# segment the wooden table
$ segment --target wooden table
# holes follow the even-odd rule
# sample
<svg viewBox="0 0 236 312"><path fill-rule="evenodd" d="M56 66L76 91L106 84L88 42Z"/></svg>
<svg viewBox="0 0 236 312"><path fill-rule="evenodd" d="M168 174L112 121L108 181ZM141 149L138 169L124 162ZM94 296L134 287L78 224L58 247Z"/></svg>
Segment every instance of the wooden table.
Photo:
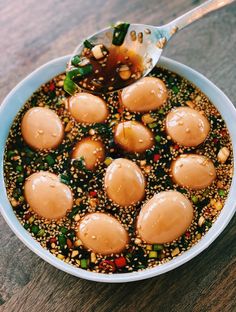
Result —
<svg viewBox="0 0 236 312"><path fill-rule="evenodd" d="M73 277L56 269L39 258L19 241L1 217L0 222L1 239L0 244L1 259L0 264L0 311L31 311L69 311L162 311L203 311L234 311L236 292L235 282L236 270L235 218L215 242L203 253L182 267L161 276L147 280L128 284L105 284L90 282ZM19 81L39 66L56 57L70 53L82 38L117 20L160 25L190 9L202 1L178 0L128 0L89 0L85 1L55 0L40 1L28 0L0 0L0 31L1 37L0 56L0 102ZM236 2L232 5L210 15L176 35L166 49L164 54L188 65L201 72L215 83L236 103Z"/></svg>

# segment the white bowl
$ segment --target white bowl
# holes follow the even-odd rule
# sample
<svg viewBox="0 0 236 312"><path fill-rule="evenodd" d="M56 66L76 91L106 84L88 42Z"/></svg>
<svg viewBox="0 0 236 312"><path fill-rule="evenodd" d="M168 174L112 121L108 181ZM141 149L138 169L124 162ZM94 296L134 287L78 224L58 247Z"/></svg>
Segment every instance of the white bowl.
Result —
<svg viewBox="0 0 236 312"><path fill-rule="evenodd" d="M233 105L223 92L219 89L210 81L202 75L194 70L182 64L164 57L160 59L159 64L168 69L184 77L192 82L204 92L220 112L226 123L233 143L234 161L234 172L233 179L230 191L224 207L217 220L203 238L197 244L187 251L167 263L161 265L154 268L138 272L108 275L90 272L68 264L58 259L40 245L22 226L15 215L7 196L5 186L3 175L3 165L4 149L10 128L15 117L19 110L36 89L53 77L65 71L66 62L69 60L69 56L64 56L51 61L37 69L17 85L4 100L0 107L0 118L1 122L0 141L0 207L2 215L14 233L20 238L22 242L43 259L57 268L75 276L90 280L102 282L110 282L114 283L135 281L145 279L162 274L175 268L185 263L196 256L210 245L224 229L227 225L235 212L236 204L235 200L236 196L236 176L235 172L236 164L236 111Z"/></svg>

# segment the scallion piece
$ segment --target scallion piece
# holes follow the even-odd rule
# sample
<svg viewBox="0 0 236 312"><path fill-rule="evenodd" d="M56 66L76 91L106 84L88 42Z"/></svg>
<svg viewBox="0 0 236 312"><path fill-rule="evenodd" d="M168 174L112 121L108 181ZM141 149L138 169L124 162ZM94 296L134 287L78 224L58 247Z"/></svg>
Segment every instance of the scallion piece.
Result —
<svg viewBox="0 0 236 312"><path fill-rule="evenodd" d="M90 41L86 40L83 42L85 48L92 49L94 46Z"/></svg>
<svg viewBox="0 0 236 312"><path fill-rule="evenodd" d="M53 157L51 155L47 155L45 158L45 159L49 166L50 166L54 165L55 161Z"/></svg>
<svg viewBox="0 0 236 312"><path fill-rule="evenodd" d="M67 77L69 77L71 79L78 77L82 77L87 75L91 73L92 73L93 69L92 65L90 64L87 65L82 67L76 68L75 67L71 68L68 72L67 70Z"/></svg>
<svg viewBox="0 0 236 312"><path fill-rule="evenodd" d="M130 25L129 23L121 23L115 26L114 25L114 29L112 43L113 44L117 46L119 46L123 44L125 37L127 33L128 29Z"/></svg>
<svg viewBox="0 0 236 312"><path fill-rule="evenodd" d="M81 61L81 57L80 59L79 55L76 55L72 57L71 64L75 66L79 66L78 65Z"/></svg>
<svg viewBox="0 0 236 312"><path fill-rule="evenodd" d="M87 260L85 259L81 259L80 266L81 264L81 268L86 269L87 267Z"/></svg>
<svg viewBox="0 0 236 312"><path fill-rule="evenodd" d="M64 89L68 94L73 95L77 89L77 85L68 77L66 77L64 81Z"/></svg>

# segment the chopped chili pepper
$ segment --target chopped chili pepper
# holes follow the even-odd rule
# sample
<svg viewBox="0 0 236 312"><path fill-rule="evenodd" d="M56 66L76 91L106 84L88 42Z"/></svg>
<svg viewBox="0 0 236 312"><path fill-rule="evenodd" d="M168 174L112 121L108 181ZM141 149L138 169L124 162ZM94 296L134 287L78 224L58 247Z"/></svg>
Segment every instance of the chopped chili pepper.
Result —
<svg viewBox="0 0 236 312"><path fill-rule="evenodd" d="M176 144L172 147L176 150L180 149L179 148L179 145Z"/></svg>
<svg viewBox="0 0 236 312"><path fill-rule="evenodd" d="M72 248L73 244L70 239L67 238L66 242L68 247L71 248Z"/></svg>
<svg viewBox="0 0 236 312"><path fill-rule="evenodd" d="M90 191L89 194L90 197L97 197L97 192L95 191Z"/></svg>
<svg viewBox="0 0 236 312"><path fill-rule="evenodd" d="M186 238L189 239L190 237L190 233L191 232L187 231L185 233Z"/></svg>
<svg viewBox="0 0 236 312"><path fill-rule="evenodd" d="M115 264L117 268L121 268L126 266L127 264L126 258L124 257L120 257L115 259Z"/></svg>
<svg viewBox="0 0 236 312"><path fill-rule="evenodd" d="M159 160L161 156L160 154L154 154L154 159L153 157L154 162L160 161Z"/></svg>
<svg viewBox="0 0 236 312"><path fill-rule="evenodd" d="M55 89L55 85L52 81L49 86L49 90L52 91L56 90Z"/></svg>
<svg viewBox="0 0 236 312"><path fill-rule="evenodd" d="M50 238L50 243L52 244L53 243L57 243L57 239L54 237L52 238Z"/></svg>
<svg viewBox="0 0 236 312"><path fill-rule="evenodd" d="M115 272L116 269L115 264L113 261L109 260L104 260L100 262L99 265L99 269L104 270L106 272Z"/></svg>

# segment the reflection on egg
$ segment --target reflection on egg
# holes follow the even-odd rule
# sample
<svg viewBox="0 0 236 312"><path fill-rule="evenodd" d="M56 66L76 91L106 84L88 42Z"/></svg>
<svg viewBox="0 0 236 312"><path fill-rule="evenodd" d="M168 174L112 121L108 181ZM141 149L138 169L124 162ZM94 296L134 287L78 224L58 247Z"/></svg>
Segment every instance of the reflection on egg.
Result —
<svg viewBox="0 0 236 312"><path fill-rule="evenodd" d="M174 161L172 162L171 167L171 171L174 182L179 185L185 187L192 189L200 189L205 188L211 185L211 183L215 180L216 176L216 171L214 165L210 159L204 156L199 155L195 154L183 154Z"/></svg>
<svg viewBox="0 0 236 312"><path fill-rule="evenodd" d="M166 130L168 134L172 139L172 140L181 145L189 147L193 147L198 145L204 142L210 130L210 125L206 117L197 111L191 108L187 107L180 107L173 110L167 115L166 122Z"/></svg>
<svg viewBox="0 0 236 312"><path fill-rule="evenodd" d="M134 204L141 200L144 196L145 192L145 180L143 175L139 167L133 162L124 158L120 158L113 161L108 167L106 171L105 178L105 189L108 196L113 202L121 206L129 206Z"/></svg>
<svg viewBox="0 0 236 312"><path fill-rule="evenodd" d="M142 208L138 217L137 224L137 231L143 241L152 244L156 243L161 244L170 242L176 239L185 232L190 225L192 221L193 217L193 208L191 203L184 195L179 192L175 191L164 191L153 196Z"/></svg>
<svg viewBox="0 0 236 312"><path fill-rule="evenodd" d="M100 97L87 93L79 93L69 99L69 110L74 119L79 122L84 123L100 123L104 122L108 115L108 111L106 103Z"/></svg>
<svg viewBox="0 0 236 312"><path fill-rule="evenodd" d="M25 114L22 120L21 125L21 129L22 135L27 144L33 148L41 150L46 149L50 149L55 148L62 142L64 134L64 129L61 121L57 114L52 110L47 108L41 107L35 107L28 110Z"/></svg>
<svg viewBox="0 0 236 312"><path fill-rule="evenodd" d="M103 255L122 252L125 248L129 240L127 232L117 219L104 213L97 212L95 213L91 213L87 215L83 218L79 224L78 229L77 235L87 249L91 249L93 252L102 254Z"/></svg>
<svg viewBox="0 0 236 312"><path fill-rule="evenodd" d="M135 152L140 153L145 151L146 150L151 148L154 144L154 140L152 132L146 127L140 123L135 121L127 121L118 124L115 129L114 137L116 144L117 144L123 149L130 152Z"/></svg>
<svg viewBox="0 0 236 312"><path fill-rule="evenodd" d="M27 202L32 210L36 213L41 217L48 219L57 219L61 218L65 216L67 212L71 210L73 205L73 198L72 193L69 187L65 184L61 183L58 176L49 172L41 171L30 175L26 181L24 187L24 194Z"/></svg>
<svg viewBox="0 0 236 312"><path fill-rule="evenodd" d="M83 139L77 143L73 150L72 155L72 159L83 159L86 167L89 170L94 170L96 166L100 163L104 161L105 155L104 146L102 142L98 140L95 141L88 137Z"/></svg>
<svg viewBox="0 0 236 312"><path fill-rule="evenodd" d="M161 107L166 101L168 95L166 87L164 83L160 79L152 77L144 77L137 82L129 86L122 90L121 98L123 104L129 111L136 112L144 112L157 109Z"/></svg>

